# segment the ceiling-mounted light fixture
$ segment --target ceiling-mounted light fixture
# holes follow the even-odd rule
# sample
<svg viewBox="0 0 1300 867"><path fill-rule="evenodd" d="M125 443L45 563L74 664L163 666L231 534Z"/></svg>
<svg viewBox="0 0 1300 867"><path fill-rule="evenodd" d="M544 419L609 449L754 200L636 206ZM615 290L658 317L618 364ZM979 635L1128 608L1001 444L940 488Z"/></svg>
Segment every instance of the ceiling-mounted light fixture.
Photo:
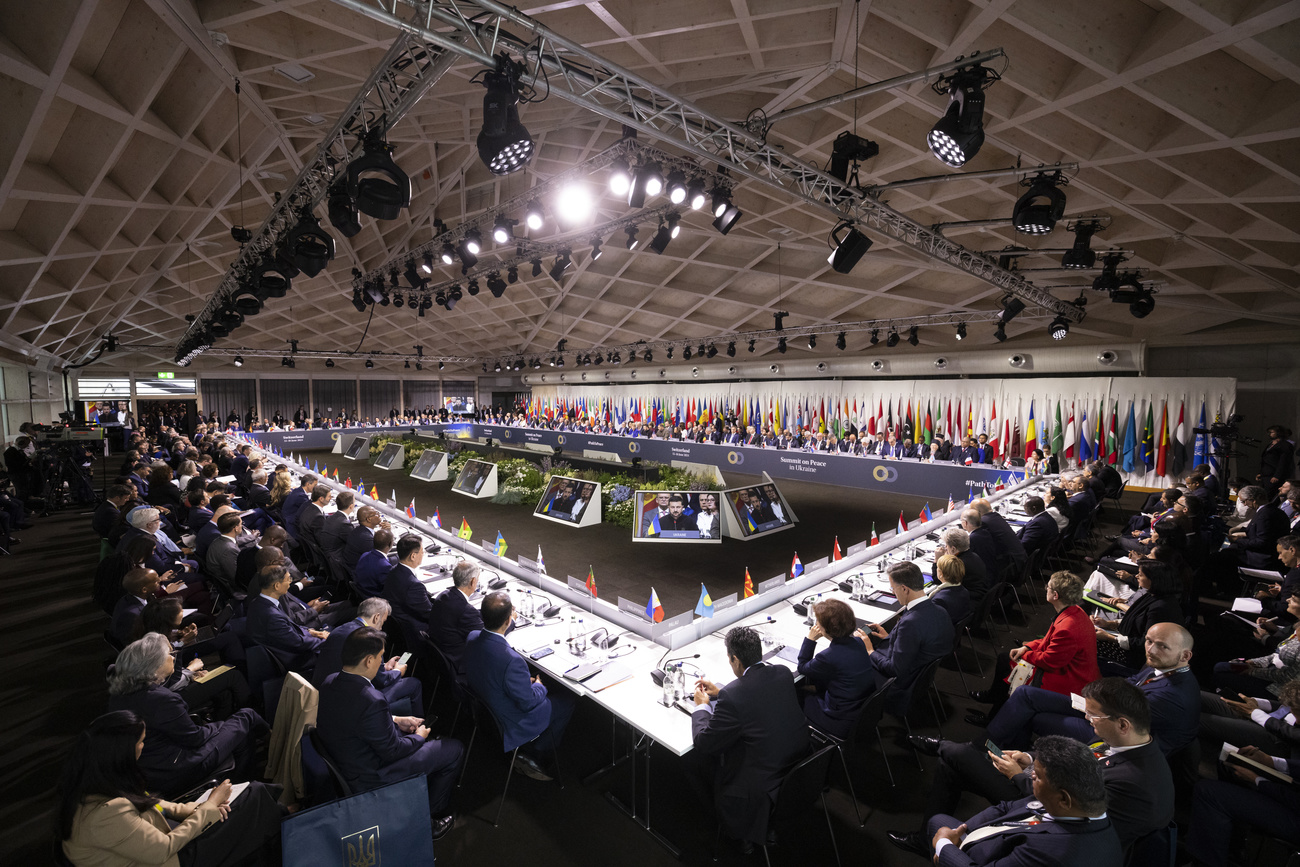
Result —
<svg viewBox="0 0 1300 867"><path fill-rule="evenodd" d="M735 341L729 341L727 346L726 353L729 357L735 357L736 353L736 345Z"/></svg>
<svg viewBox="0 0 1300 867"><path fill-rule="evenodd" d="M517 265L512 264L508 267L506 280L510 284L514 284L518 282L519 277Z"/></svg>
<svg viewBox="0 0 1300 867"><path fill-rule="evenodd" d="M465 232L463 242L465 249L476 256L482 251L482 239L480 231L476 228L471 228Z"/></svg>
<svg viewBox="0 0 1300 867"><path fill-rule="evenodd" d="M836 348L842 352L846 349L846 332L839 332L836 341Z"/></svg>
<svg viewBox="0 0 1300 867"><path fill-rule="evenodd" d="M896 328L892 328L887 338L886 343L887 347L891 348L896 347L900 340L900 336Z"/></svg>
<svg viewBox="0 0 1300 867"><path fill-rule="evenodd" d="M628 226L625 230L627 237L626 246L628 250L634 250L638 244L638 228L634 225L632 226Z"/></svg>
<svg viewBox="0 0 1300 867"><path fill-rule="evenodd" d="M658 230L652 239L649 244L649 248L658 254L662 254L672 239L672 234L666 223L661 218Z"/></svg>
<svg viewBox="0 0 1300 867"><path fill-rule="evenodd" d="M242 367L243 363L243 359L241 355L236 355L233 361L234 366L238 367Z"/></svg>
<svg viewBox="0 0 1300 867"><path fill-rule="evenodd" d="M707 200L704 184L702 179L698 177L693 177L687 189L686 202L692 210L699 210L703 208Z"/></svg>
<svg viewBox="0 0 1300 867"><path fill-rule="evenodd" d="M1013 208L1012 221L1016 231L1035 236L1049 234L1063 215L1066 204L1066 197L1061 187L1069 182L1060 171L1050 173L1043 172L1021 182L1029 188L1020 197Z"/></svg>
<svg viewBox="0 0 1300 867"><path fill-rule="evenodd" d="M623 197L628 194L631 178L630 167L626 159L620 157L611 164L608 182L611 193L616 196Z"/></svg>
<svg viewBox="0 0 1300 867"><path fill-rule="evenodd" d="M494 242L499 245L504 245L510 243L513 239L513 227L518 221L509 218L500 213L495 219L492 232Z"/></svg>
<svg viewBox="0 0 1300 867"><path fill-rule="evenodd" d="M755 351L756 340L751 338L748 342L747 352L752 353Z"/></svg>
<svg viewBox="0 0 1300 867"><path fill-rule="evenodd" d="M810 334L808 337L808 349L812 350L816 348L817 343L815 334Z"/></svg>
<svg viewBox="0 0 1300 867"><path fill-rule="evenodd" d="M402 210L409 207L411 199L411 185L409 177L397 166L392 157L393 149L382 137L380 127L376 126L363 143L363 155L350 163L347 168L347 188L359 211L377 219L396 220Z"/></svg>
<svg viewBox="0 0 1300 867"><path fill-rule="evenodd" d="M956 327L956 339L960 341L965 339L967 335L967 326L965 322L959 322Z"/></svg>
<svg viewBox="0 0 1300 867"><path fill-rule="evenodd" d="M879 329L872 329L870 336L870 344L874 346L879 343Z"/></svg>
<svg viewBox="0 0 1300 867"><path fill-rule="evenodd" d="M549 274L552 279L558 282L571 263L571 251L567 250L560 250L557 255Z"/></svg>
<svg viewBox="0 0 1300 867"><path fill-rule="evenodd" d="M838 135L833 144L828 173L843 182L849 182L851 173L855 184L857 179L857 170L856 163L863 162L877 155L880 151L877 143L846 130Z"/></svg>
<svg viewBox="0 0 1300 867"><path fill-rule="evenodd" d="M298 223L291 229L283 244L284 249L288 252L294 265L310 277L316 277L335 256L335 243L333 237L322 229L318 219L309 211L304 210L300 216Z"/></svg>
<svg viewBox="0 0 1300 867"><path fill-rule="evenodd" d="M721 188L715 188L713 195L713 211L715 218L712 224L717 231L724 235L728 234L743 213L732 203L730 192Z"/></svg>
<svg viewBox="0 0 1300 867"><path fill-rule="evenodd" d="M645 362L649 363L653 362L653 353L651 349L647 348L644 352L642 357Z"/></svg>
<svg viewBox="0 0 1300 867"><path fill-rule="evenodd" d="M1069 322L1062 316L1057 316L1051 323L1049 327L1049 334L1055 340L1062 340L1068 335L1069 329Z"/></svg>
<svg viewBox="0 0 1300 867"><path fill-rule="evenodd" d="M777 351L782 354L786 353L787 349L787 339L783 336L778 339L777 347Z"/></svg>
<svg viewBox="0 0 1300 867"><path fill-rule="evenodd" d="M525 223L531 231L536 231L541 229L544 224L544 215L540 203L534 200L527 205L525 213Z"/></svg>
<svg viewBox="0 0 1300 867"><path fill-rule="evenodd" d="M873 244L872 240L856 228L852 223L845 221L836 226L831 235L834 245L827 261L837 273L848 274Z"/></svg>
<svg viewBox="0 0 1300 867"><path fill-rule="evenodd" d="M1076 235L1071 249L1062 254L1061 264L1063 268L1072 269L1088 269L1095 266L1097 254L1090 246L1091 237L1103 227L1102 221L1095 219L1081 219L1066 227Z"/></svg>
<svg viewBox="0 0 1300 867"><path fill-rule="evenodd" d="M592 251L591 260L595 261L599 259L602 253L603 240L598 236L596 236L591 239Z"/></svg>
<svg viewBox="0 0 1300 867"><path fill-rule="evenodd" d="M914 347L919 345L918 326L912 326L909 332L908 343Z"/></svg>
<svg viewBox="0 0 1300 867"><path fill-rule="evenodd" d="M462 240L462 243L457 247L456 252L462 263L462 274L467 273L469 269L473 268L479 261L476 253L470 249L469 245L466 240Z"/></svg>
<svg viewBox="0 0 1300 867"><path fill-rule="evenodd" d="M681 204L686 200L687 194L686 178L684 173L679 169L674 169L668 174L666 182L669 200L674 204Z"/></svg>
<svg viewBox="0 0 1300 867"><path fill-rule="evenodd" d="M509 59L504 53L496 57L496 70L484 74L483 83L487 90L483 103L484 115L483 125L476 141L480 158L493 175L506 175L525 168L533 156L535 145L531 135L521 122L518 113L519 91L519 79L524 70L523 64Z"/></svg>
<svg viewBox="0 0 1300 867"><path fill-rule="evenodd" d="M331 369L335 366L335 362L331 359L327 358L325 362L325 367Z"/></svg>
<svg viewBox="0 0 1300 867"><path fill-rule="evenodd" d="M423 258L421 267L425 274L431 274L433 270L433 265L434 259L431 253L426 252L423 256Z"/></svg>
<svg viewBox="0 0 1300 867"><path fill-rule="evenodd" d="M331 225L345 237L351 238L358 234L362 228L359 222L359 213L353 197L349 194L345 176L332 186L328 191L327 212Z"/></svg>
<svg viewBox="0 0 1300 867"><path fill-rule="evenodd" d="M951 75L939 78L932 86L936 93L945 94L950 98L944 116L935 123L927 137L929 148L936 157L949 166L961 167L978 153L984 141L983 114L985 101L984 88L1000 79L1000 75L987 67L978 65L958 70Z"/></svg>
<svg viewBox="0 0 1300 867"><path fill-rule="evenodd" d="M684 347L683 352L683 360L690 360L693 356L692 348L688 342Z"/></svg>
<svg viewBox="0 0 1300 867"><path fill-rule="evenodd" d="M374 365L373 359L367 358L365 362L365 367L368 369L373 369Z"/></svg>
<svg viewBox="0 0 1300 867"><path fill-rule="evenodd" d="M1154 299L1152 293L1142 285L1140 272L1130 271L1118 275L1116 287L1109 292L1111 301L1115 303L1128 303L1130 307L1130 313L1136 318L1144 318L1154 310Z"/></svg>
<svg viewBox="0 0 1300 867"><path fill-rule="evenodd" d="M501 277L498 271L491 271L486 278L486 283L487 287L494 297L501 298L509 285ZM471 283L471 294L476 294L477 288L476 280Z"/></svg>

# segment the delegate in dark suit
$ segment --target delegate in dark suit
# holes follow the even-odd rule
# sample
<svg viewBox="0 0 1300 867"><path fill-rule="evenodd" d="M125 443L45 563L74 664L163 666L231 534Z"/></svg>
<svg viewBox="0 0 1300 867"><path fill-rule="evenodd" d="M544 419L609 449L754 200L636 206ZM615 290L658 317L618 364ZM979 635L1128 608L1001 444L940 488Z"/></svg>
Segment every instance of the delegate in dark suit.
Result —
<svg viewBox="0 0 1300 867"><path fill-rule="evenodd" d="M847 737L851 726L864 702L876 688L875 670L862 642L850 635L832 639L826 648L814 656L816 642L805 637L798 655L798 673L817 689L816 693L806 696L802 703L805 716L817 728L838 737Z"/></svg>
<svg viewBox="0 0 1300 867"><path fill-rule="evenodd" d="M107 539L117 525L121 518L121 514L119 510L113 503L105 501L97 507L92 517L92 528L98 537Z"/></svg>
<svg viewBox="0 0 1300 867"><path fill-rule="evenodd" d="M382 596L385 582L389 573L393 567L388 555L381 551L373 549L360 556L355 571L354 580L367 596Z"/></svg>
<svg viewBox="0 0 1300 867"><path fill-rule="evenodd" d="M717 757L719 762L713 781L713 797L720 823L732 838L759 843L765 840L771 806L784 772L808 754L810 737L804 716L796 700L792 673L784 667L758 663L745 670L743 675L720 689L713 712L698 707L691 716L694 751L701 757Z"/></svg>
<svg viewBox="0 0 1300 867"><path fill-rule="evenodd" d="M381 693L395 715L422 715L424 708L421 683L417 677L403 677L399 671L382 667L370 683ZM360 618L353 618L332 630L328 638L321 644L312 676L312 683L318 690L322 688L329 677L341 671L343 667L343 645L348 635L365 624Z"/></svg>
<svg viewBox="0 0 1300 867"><path fill-rule="evenodd" d="M342 552L354 525L347 514L340 509L325 518L323 525L316 533L318 545L327 557L334 554Z"/></svg>
<svg viewBox="0 0 1300 867"><path fill-rule="evenodd" d="M990 580L987 575L984 563L974 551L968 549L957 554L965 569L965 575L961 585L967 589L972 607L978 607L991 586ZM937 567L932 565L931 576L935 581L939 580L937 576Z"/></svg>
<svg viewBox="0 0 1300 867"><path fill-rule="evenodd" d="M945 611L954 625L970 614L972 610L970 593L962 583L957 585L942 585L930 594L929 599Z"/></svg>
<svg viewBox="0 0 1300 867"><path fill-rule="evenodd" d="M202 506L191 508L187 517L187 526L190 532L197 535L204 525L210 523L213 513L209 508Z"/></svg>
<svg viewBox="0 0 1300 867"><path fill-rule="evenodd" d="M247 635L256 643L276 653L288 668L297 671L308 670L312 665L322 640L310 634L307 628L294 623L284 612L278 603L261 594L248 600L246 627Z"/></svg>
<svg viewBox="0 0 1300 867"><path fill-rule="evenodd" d="M1045 512L1041 512L1033 518L1018 531L1017 535L1023 548L1027 555L1032 555L1035 551L1047 549L1059 537L1059 529L1052 517Z"/></svg>
<svg viewBox="0 0 1300 867"><path fill-rule="evenodd" d="M1035 865L1122 865L1124 858L1114 829L1108 817L1075 821L1042 821L990 836L964 848L953 845L944 846L935 862L940 867L972 867L976 865L997 865L1001 867L1029 867ZM1012 802L1004 802L981 812L967 821L968 834L982 827L1036 819L1036 815L1027 807L1033 796ZM940 814L930 820L931 837L941 827L956 827L962 823L953 817Z"/></svg>
<svg viewBox="0 0 1300 867"><path fill-rule="evenodd" d="M319 505L315 502L310 502L303 507L297 518L298 539L321 547L320 532L325 522L325 516Z"/></svg>
<svg viewBox="0 0 1300 867"><path fill-rule="evenodd" d="M254 483L250 488L246 500L248 508L252 509L256 508L267 509L271 506L271 498L269 490L265 485Z"/></svg>
<svg viewBox="0 0 1300 867"><path fill-rule="evenodd" d="M1248 826L1262 829L1269 835L1281 837L1294 845L1300 843L1300 788L1266 778L1253 785L1216 780L1199 780L1195 786L1188 840L1188 850L1195 853L1200 862L1211 867L1228 867L1230 851L1237 830ZM1300 761L1286 760L1284 773L1300 779Z"/></svg>
<svg viewBox="0 0 1300 867"><path fill-rule="evenodd" d="M660 530L689 530L694 531L698 529L696 519L694 515L679 514L675 515L670 511L667 516L660 518Z"/></svg>
<svg viewBox="0 0 1300 867"><path fill-rule="evenodd" d="M349 570L354 571L357 563L363 554L374 549L373 531L365 526L358 525L353 527L348 536L342 554L343 560Z"/></svg>
<svg viewBox="0 0 1300 867"><path fill-rule="evenodd" d="M309 493L301 487L297 487L287 495L281 507L281 514L286 528L296 540L299 532L297 521L302 509L308 504L310 497Z"/></svg>
<svg viewBox="0 0 1300 867"><path fill-rule="evenodd" d="M418 628L428 621L431 608L430 598L427 589L420 583L411 569L400 562L391 569L384 584L383 596L392 606L394 615L406 623Z"/></svg>
<svg viewBox="0 0 1300 867"><path fill-rule="evenodd" d="M484 629L480 611L469 603L465 593L453 586L443 590L433 599L428 617L428 634L431 641L444 655L455 672L463 678L464 672L463 657L468 637L473 632Z"/></svg>
<svg viewBox="0 0 1300 867"><path fill-rule="evenodd" d="M327 678L320 691L317 719L317 731L330 757L355 791L365 791L418 774L428 775L430 810L435 816L445 813L463 751L461 744L454 740L425 739L416 734L403 734L393 720L393 714L383 695L364 676L342 671Z"/></svg>
<svg viewBox="0 0 1300 867"><path fill-rule="evenodd" d="M558 741L572 713L574 701L561 691L551 698L544 683L531 681L527 665L501 634L485 629L470 633L467 641L463 658L466 680L474 691L491 709L501 726L505 751L511 751L537 738L531 747L540 754L550 750Z"/></svg>
<svg viewBox="0 0 1300 867"><path fill-rule="evenodd" d="M1090 522L1097 505L1097 501L1091 490L1086 487L1084 489L1068 498L1068 502L1071 507L1070 523L1067 527L1067 531L1076 532L1081 525L1085 525Z"/></svg>
<svg viewBox="0 0 1300 867"><path fill-rule="evenodd" d="M130 637L135 625L145 606L145 601L127 593L118 599L113 609L110 633L117 642L119 647L123 647L130 642Z"/></svg>
<svg viewBox="0 0 1300 867"><path fill-rule="evenodd" d="M1247 525L1245 539L1239 544L1243 554L1243 561L1245 566L1258 569L1277 568L1280 564L1276 552L1276 541L1288 532L1290 519L1282 510L1272 503L1267 503L1259 507Z"/></svg>
<svg viewBox="0 0 1300 867"><path fill-rule="evenodd" d="M969 540L970 548L984 565L985 574L996 580L1001 574L1001 566L998 548L992 536L985 527L981 526L969 531Z"/></svg>
<svg viewBox="0 0 1300 867"><path fill-rule="evenodd" d="M893 688L894 696L890 703L894 708L906 709L914 682L925 666L951 653L954 635L952 623L943 609L928 599L920 599L902 611L887 640L880 642L870 657L876 671L877 687L890 677L896 678Z"/></svg>
<svg viewBox="0 0 1300 867"><path fill-rule="evenodd" d="M992 537L999 555L1002 559L1004 564L1010 564L1017 572L1023 568L1028 556L1022 542L1003 516L997 512L992 511L981 516L981 525Z"/></svg>

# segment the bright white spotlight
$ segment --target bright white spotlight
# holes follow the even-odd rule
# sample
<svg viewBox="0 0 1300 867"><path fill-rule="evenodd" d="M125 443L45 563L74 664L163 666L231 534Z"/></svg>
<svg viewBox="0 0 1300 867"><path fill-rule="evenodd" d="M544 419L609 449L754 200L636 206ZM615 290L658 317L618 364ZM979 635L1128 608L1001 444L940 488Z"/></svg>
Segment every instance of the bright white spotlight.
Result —
<svg viewBox="0 0 1300 867"><path fill-rule="evenodd" d="M594 211L593 202L590 193L584 184L570 184L562 188L556 200L557 212L559 217L562 222L573 224L587 222L592 218Z"/></svg>

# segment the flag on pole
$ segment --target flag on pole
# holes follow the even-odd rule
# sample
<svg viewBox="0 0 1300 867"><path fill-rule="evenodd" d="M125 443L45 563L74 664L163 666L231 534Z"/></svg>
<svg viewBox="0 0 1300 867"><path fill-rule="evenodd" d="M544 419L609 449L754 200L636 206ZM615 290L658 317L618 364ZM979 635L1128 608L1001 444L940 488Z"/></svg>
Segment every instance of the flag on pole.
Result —
<svg viewBox="0 0 1300 867"><path fill-rule="evenodd" d="M352 490L354 486L349 474L349 476L346 478L345 485L347 489Z"/></svg>
<svg viewBox="0 0 1300 867"><path fill-rule="evenodd" d="M415 503L413 498L406 508L406 513L409 518L415 519L416 517Z"/></svg>
<svg viewBox="0 0 1300 867"><path fill-rule="evenodd" d="M440 514L437 508L435 508L435 514L428 519L428 522L436 529L442 529L440 518Z"/></svg>
<svg viewBox="0 0 1300 867"><path fill-rule="evenodd" d="M1166 401L1162 409L1162 417L1160 422L1158 438L1156 444L1156 471L1158 476L1163 477L1167 474L1168 464L1169 439L1168 434L1168 402Z"/></svg>
<svg viewBox="0 0 1300 867"><path fill-rule="evenodd" d="M662 606L655 590L652 585L651 595L646 607L646 614L647 618L656 623L662 622L664 618L664 610Z"/></svg>
<svg viewBox="0 0 1300 867"><path fill-rule="evenodd" d="M923 507L919 514L919 517L922 522L929 522L934 517L927 502Z"/></svg>
<svg viewBox="0 0 1300 867"><path fill-rule="evenodd" d="M396 498L395 489L392 489L392 492L388 501L387 502L392 508L396 508L397 501Z"/></svg>
<svg viewBox="0 0 1300 867"><path fill-rule="evenodd" d="M378 494L376 485L372 485L371 490L369 495L372 500L378 501Z"/></svg>
<svg viewBox="0 0 1300 867"><path fill-rule="evenodd" d="M1184 424L1184 402L1180 400L1179 414L1172 444L1172 452L1170 459L1171 468L1169 473L1176 477L1181 476L1186 462L1186 446Z"/></svg>
<svg viewBox="0 0 1300 867"><path fill-rule="evenodd" d="M1193 466L1199 466L1208 462L1207 459L1208 452L1206 435L1202 434L1196 434L1194 439ZM1204 400L1202 402L1198 427L1202 429L1206 429L1206 410Z"/></svg>
<svg viewBox="0 0 1300 867"><path fill-rule="evenodd" d="M1122 461L1122 467L1125 472L1133 473L1137 456L1137 442L1134 401L1131 399L1129 416L1124 438Z"/></svg>
<svg viewBox="0 0 1300 867"><path fill-rule="evenodd" d="M589 573L587 577L585 585L593 598L597 598L597 588L596 581L592 567L589 564Z"/></svg>
<svg viewBox="0 0 1300 867"><path fill-rule="evenodd" d="M469 540L472 536L472 530L468 524L466 519L463 516L462 525L456 534L463 540Z"/></svg>
<svg viewBox="0 0 1300 867"><path fill-rule="evenodd" d="M1075 456L1076 433L1075 432L1075 409L1073 401L1070 407L1063 438L1064 444L1064 455L1066 460L1073 461Z"/></svg>
<svg viewBox="0 0 1300 867"><path fill-rule="evenodd" d="M1031 405L1027 425L1025 439L1025 451L1024 455L1026 460L1030 459L1034 450L1038 448L1037 432L1034 413L1034 402L1031 398Z"/></svg>
<svg viewBox="0 0 1300 867"><path fill-rule="evenodd" d="M1061 412L1061 403L1059 399L1056 401L1054 426L1052 433L1051 442L1052 449L1054 454L1058 455L1058 460L1064 465L1065 457L1064 450L1065 446L1064 437L1064 431Z"/></svg>
<svg viewBox="0 0 1300 867"><path fill-rule="evenodd" d="M505 555L508 546L499 530L495 545L496 551L495 550L496 556L500 557Z"/></svg>
<svg viewBox="0 0 1300 867"><path fill-rule="evenodd" d="M950 495L947 506L945 512L950 512L954 509L955 505L953 497Z"/></svg>
<svg viewBox="0 0 1300 867"><path fill-rule="evenodd" d="M995 492L1004 490L1005 488L1003 478L1000 474L994 487Z"/></svg>
<svg viewBox="0 0 1300 867"><path fill-rule="evenodd" d="M1115 465L1119 458L1117 450L1119 443L1116 432L1116 420L1119 410L1119 404L1116 400L1112 413L1110 414L1109 427L1107 437L1107 463Z"/></svg>
<svg viewBox="0 0 1300 867"><path fill-rule="evenodd" d="M745 578L742 598L749 598L755 595L755 590L750 573L746 566L745 573Z"/></svg>
<svg viewBox="0 0 1300 867"><path fill-rule="evenodd" d="M1091 438L1092 433L1090 430L1088 420L1088 406L1085 404L1082 414L1080 430L1080 436L1079 451L1081 463L1087 463L1093 461L1093 452Z"/></svg>
<svg viewBox="0 0 1300 867"><path fill-rule="evenodd" d="M798 556L797 552L795 552L792 563L791 570L791 577L796 578L800 576L804 573L804 568Z"/></svg>
<svg viewBox="0 0 1300 867"><path fill-rule="evenodd" d="M870 545L875 546L880 544L880 540L873 522L870 537Z"/></svg>
<svg viewBox="0 0 1300 867"><path fill-rule="evenodd" d="M698 616L711 618L713 615L713 603L705 585L701 584L701 593L694 613Z"/></svg>
<svg viewBox="0 0 1300 867"><path fill-rule="evenodd" d="M339 482L339 472L336 466L333 472L333 479L335 482Z"/></svg>
<svg viewBox="0 0 1300 867"><path fill-rule="evenodd" d="M544 562L542 551L539 544L537 560L537 570L539 574L547 574L546 568Z"/></svg>
<svg viewBox="0 0 1300 867"><path fill-rule="evenodd" d="M1142 434L1141 451L1141 458L1146 467L1146 471L1150 472L1155 466L1154 439L1155 435L1154 426L1153 401L1148 401L1147 412Z"/></svg>
<svg viewBox="0 0 1300 867"><path fill-rule="evenodd" d="M897 527L897 534L901 534L908 531L908 524L905 518L902 510L900 510Z"/></svg>
<svg viewBox="0 0 1300 867"><path fill-rule="evenodd" d="M839 561L843 559L843 556L839 545L838 544L838 539L836 536L834 540L832 561Z"/></svg>
<svg viewBox="0 0 1300 867"><path fill-rule="evenodd" d="M366 487L364 484L364 478L360 478L358 483L357 490L364 496L366 492Z"/></svg>

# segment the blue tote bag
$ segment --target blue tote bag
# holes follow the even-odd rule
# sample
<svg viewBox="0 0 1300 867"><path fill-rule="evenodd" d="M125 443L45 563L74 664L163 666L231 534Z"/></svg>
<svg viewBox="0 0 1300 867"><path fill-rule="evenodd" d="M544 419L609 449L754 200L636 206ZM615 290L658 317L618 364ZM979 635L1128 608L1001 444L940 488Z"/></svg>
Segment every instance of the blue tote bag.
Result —
<svg viewBox="0 0 1300 867"><path fill-rule="evenodd" d="M380 788L326 803L293 815L282 823L283 862L286 867L406 867L435 864L426 777L419 775Z"/></svg>

